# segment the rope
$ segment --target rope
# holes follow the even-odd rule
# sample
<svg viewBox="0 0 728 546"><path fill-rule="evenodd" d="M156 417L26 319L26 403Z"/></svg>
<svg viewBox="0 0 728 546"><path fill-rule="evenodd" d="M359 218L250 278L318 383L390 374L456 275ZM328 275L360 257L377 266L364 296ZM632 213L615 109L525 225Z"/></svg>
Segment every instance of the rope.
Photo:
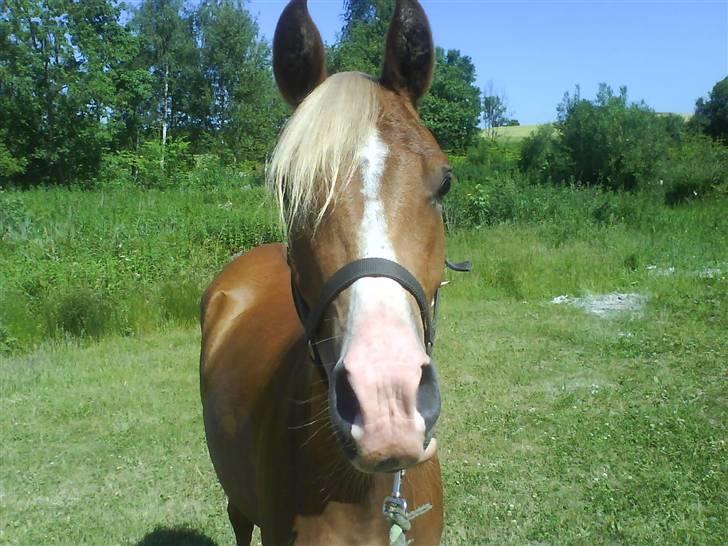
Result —
<svg viewBox="0 0 728 546"><path fill-rule="evenodd" d="M395 504L391 504L386 507L385 515L391 524L390 528L389 539L390 546L407 546L409 543L406 538L406 533L411 530L411 521L432 509L432 505L427 503L408 513L403 509L401 505Z"/></svg>

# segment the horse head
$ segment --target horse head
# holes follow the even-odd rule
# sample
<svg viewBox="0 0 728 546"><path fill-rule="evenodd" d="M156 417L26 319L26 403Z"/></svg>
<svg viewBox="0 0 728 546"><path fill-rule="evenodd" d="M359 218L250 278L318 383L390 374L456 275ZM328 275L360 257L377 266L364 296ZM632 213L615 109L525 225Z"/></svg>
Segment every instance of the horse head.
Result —
<svg viewBox="0 0 728 546"><path fill-rule="evenodd" d="M323 42L307 10L306 0L292 0L279 20L273 43L273 69L281 94L295 109L280 138L269 165L269 182L278 196L288 234L292 283L301 308L320 311L314 322L305 326L328 389L329 417L341 446L355 467L364 472L392 472L428 459L436 450L432 432L440 411L440 396L431 350L430 320L433 301L442 278L445 239L441 200L450 187L451 169L436 141L420 120L416 107L431 83L435 54L429 23L418 1L398 0L387 35L383 71L378 79L359 73L326 74Z"/></svg>

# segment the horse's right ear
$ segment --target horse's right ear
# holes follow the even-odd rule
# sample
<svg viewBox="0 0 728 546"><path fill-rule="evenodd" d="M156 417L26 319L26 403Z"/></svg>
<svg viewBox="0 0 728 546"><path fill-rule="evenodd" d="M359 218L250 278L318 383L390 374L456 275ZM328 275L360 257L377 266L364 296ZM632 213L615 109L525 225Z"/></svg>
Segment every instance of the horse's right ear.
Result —
<svg viewBox="0 0 728 546"><path fill-rule="evenodd" d="M286 101L293 106L297 106L326 78L324 46L320 35L308 12L306 0L291 0L282 13L277 25L273 42L273 66L275 78L281 93Z"/></svg>
<svg viewBox="0 0 728 546"><path fill-rule="evenodd" d="M423 8L417 0L397 0L387 36L383 71L381 80L384 85L406 96L415 104L427 92L433 76L435 52L430 26Z"/></svg>

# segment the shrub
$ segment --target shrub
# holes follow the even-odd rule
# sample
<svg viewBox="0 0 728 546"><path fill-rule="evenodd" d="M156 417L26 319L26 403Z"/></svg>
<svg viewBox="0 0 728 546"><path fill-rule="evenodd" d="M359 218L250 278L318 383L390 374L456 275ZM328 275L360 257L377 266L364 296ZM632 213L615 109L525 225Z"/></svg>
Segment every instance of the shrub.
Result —
<svg viewBox="0 0 728 546"><path fill-rule="evenodd" d="M681 140L684 122L675 116L658 116L643 103L628 103L626 87L616 96L609 86L601 84L596 99L592 101L581 98L579 88L572 97L567 93L558 108L558 120L552 133L546 125L524 141L520 167L534 181L600 186L605 188L633 190L655 178L661 161L670 146Z"/></svg>
<svg viewBox="0 0 728 546"><path fill-rule="evenodd" d="M224 181L228 183L234 182L242 187L249 186L262 186L264 179L264 168L261 163L254 161L244 161L235 165L227 165L219 156L212 154L199 154L193 156L194 166L187 174L185 184L192 187L207 188L213 188L218 186Z"/></svg>
<svg viewBox="0 0 728 546"><path fill-rule="evenodd" d="M528 175L533 182L551 182L553 176L566 171L566 158L561 147L553 124L547 124L541 126L522 141L519 163L520 170Z"/></svg>
<svg viewBox="0 0 728 546"><path fill-rule="evenodd" d="M12 336L8 328L0 320L0 355L4 354L8 354L14 352L18 345L18 339Z"/></svg>
<svg viewBox="0 0 728 546"><path fill-rule="evenodd" d="M471 173L465 171L464 169L469 168L475 169L476 177L485 173L491 176L499 176L513 173L517 170L520 152L519 144L515 142L503 142L491 139L479 138L473 146L469 148L466 157L466 161L460 165L460 172L458 176L463 177L470 177Z"/></svg>
<svg viewBox="0 0 728 546"><path fill-rule="evenodd" d="M555 180L572 178L578 182L590 185L599 185L612 189L636 189L640 181L652 177L661 158L665 155L669 142L665 125L652 110L642 103L628 105L626 88L621 88L618 97L607 84L601 84L595 102L581 99L578 88L573 97L566 95L558 110L559 116L556 126L559 137L559 143L568 157L566 171L552 175Z"/></svg>
<svg viewBox="0 0 728 546"><path fill-rule="evenodd" d="M99 180L106 184L119 184L132 183L147 188L163 188L183 184L186 179L187 173L191 170L193 159L189 152L189 143L182 139L169 139L164 147L159 140L152 140L142 143L137 152L122 151L104 156L99 175Z"/></svg>
<svg viewBox="0 0 728 546"><path fill-rule="evenodd" d="M682 203L695 199L728 192L728 149L704 136L693 136L671 150L667 158L662 165L662 186L664 186L664 197L666 204L673 206Z"/></svg>
<svg viewBox="0 0 728 546"><path fill-rule="evenodd" d="M17 231L24 224L28 224L30 220L22 200L18 194L7 192L0 189L0 240L12 231Z"/></svg>
<svg viewBox="0 0 728 546"><path fill-rule="evenodd" d="M573 185L533 184L524 176L518 173L496 176L491 176L481 172L479 177L474 176L477 171L467 160L455 165L456 174L465 166L468 170L468 177L460 177L445 201L445 216L449 229L489 226L504 223L545 223L557 226L560 231L559 239L567 238L588 230L590 226L609 226L640 221L640 208L645 208L647 199L643 199L638 202L633 195L607 191L601 188Z"/></svg>
<svg viewBox="0 0 728 546"><path fill-rule="evenodd" d="M0 183L1 183L10 179L15 175L23 173L27 164L27 159L14 157L4 142L6 132L2 129L0 129Z"/></svg>
<svg viewBox="0 0 728 546"><path fill-rule="evenodd" d="M159 296L159 303L164 318L169 321L181 324L193 324L199 319L199 303L203 288L196 283L181 281L179 282L169 282L165 283L160 287Z"/></svg>
<svg viewBox="0 0 728 546"><path fill-rule="evenodd" d="M55 311L54 323L50 329L57 328L66 333L76 337L90 337L98 339L106 332L109 321L109 306L100 295L88 289L79 288L70 290L60 298Z"/></svg>
<svg viewBox="0 0 728 546"><path fill-rule="evenodd" d="M0 191L0 211L3 233L0 237L0 314L3 351L26 350L42 340L69 336L98 337L112 333L126 335L148 332L168 323L188 324L197 318L199 298L202 288L233 255L262 243L280 240L278 220L264 189L256 185L242 168L253 170L256 166L221 167L215 162L215 170L222 178L215 182L213 173L204 188L188 182L183 188L143 189L133 182L104 185L93 191L83 191L77 188L39 188L28 191Z"/></svg>
<svg viewBox="0 0 728 546"><path fill-rule="evenodd" d="M723 141L723 143L728 144L728 77L724 78L715 84L711 91L707 100L701 97L696 101L695 113L690 122L691 128L710 136L715 139Z"/></svg>

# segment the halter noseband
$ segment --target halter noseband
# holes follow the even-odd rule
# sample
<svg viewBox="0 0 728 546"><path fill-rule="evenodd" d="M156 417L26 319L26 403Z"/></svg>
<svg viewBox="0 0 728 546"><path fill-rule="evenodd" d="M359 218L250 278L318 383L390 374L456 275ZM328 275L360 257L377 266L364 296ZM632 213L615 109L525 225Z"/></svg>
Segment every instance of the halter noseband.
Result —
<svg viewBox="0 0 728 546"><path fill-rule="evenodd" d="M308 345L311 358L324 374L323 364L316 346L315 334L327 308L339 294L348 288L355 282L363 278L388 278L395 281L413 296L419 308L423 327L425 347L428 356L431 356L434 344L437 311L439 300L439 288L435 291L432 314L430 316L429 305L424 289L414 276L408 270L398 263L384 258L363 258L348 263L335 272L324 284L312 309L303 298L296 284L293 274L291 274L291 289L296 311L304 327L305 339ZM473 268L470 262L453 263L446 261L446 266L455 271L469 271Z"/></svg>

